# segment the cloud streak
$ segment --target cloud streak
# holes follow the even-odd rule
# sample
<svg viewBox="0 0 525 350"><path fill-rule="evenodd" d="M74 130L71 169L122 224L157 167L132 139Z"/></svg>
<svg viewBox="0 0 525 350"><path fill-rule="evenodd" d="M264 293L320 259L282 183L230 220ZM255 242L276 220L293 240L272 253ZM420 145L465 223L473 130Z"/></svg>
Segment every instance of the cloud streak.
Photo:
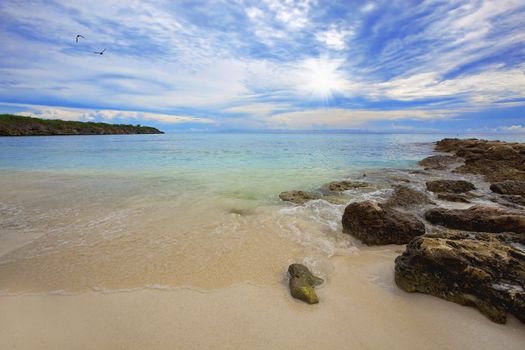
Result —
<svg viewBox="0 0 525 350"><path fill-rule="evenodd" d="M109 0L102 3L89 1L24 2L7 0L0 3L0 102L42 106L55 106L64 110L111 111L119 118L167 123L200 122L227 128L238 126L303 128L324 125L326 116L336 127L367 126L383 121L391 126L392 112L415 128L428 120L465 120L461 125L465 129L481 123L494 123L481 113L492 108L507 108L513 124L502 126L522 125L513 121L524 117L525 105L525 25L521 19L525 14L525 7L520 1L466 0L451 2L429 0L415 4L387 1L362 2L358 1L325 2L309 0L221 1L197 5L159 0L128 2ZM91 53L108 46L107 55L101 56ZM87 38L77 44L74 39L79 32ZM48 115L68 115L55 110ZM413 111L426 116L417 119ZM105 118L100 112L94 118Z"/></svg>
<svg viewBox="0 0 525 350"><path fill-rule="evenodd" d="M215 124L214 120L209 118L189 116L164 114L136 111L110 110L95 110L76 108L62 108L49 106L33 105L3 104L12 108L14 107L21 110L13 113L24 116L33 116L45 119L55 119L81 121L112 121L116 120L121 121L139 121L143 120L150 121L155 121L170 124L199 123L197 124Z"/></svg>

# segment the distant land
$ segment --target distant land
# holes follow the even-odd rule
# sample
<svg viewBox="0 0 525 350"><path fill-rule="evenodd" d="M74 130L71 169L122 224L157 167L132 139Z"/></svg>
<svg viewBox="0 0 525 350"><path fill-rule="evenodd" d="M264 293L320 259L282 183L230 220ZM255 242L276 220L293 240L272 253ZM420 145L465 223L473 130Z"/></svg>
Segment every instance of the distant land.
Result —
<svg viewBox="0 0 525 350"><path fill-rule="evenodd" d="M121 134L163 134L163 132L153 127L134 125L71 121L42 119L8 114L0 114L0 136L34 136L57 135L98 135Z"/></svg>

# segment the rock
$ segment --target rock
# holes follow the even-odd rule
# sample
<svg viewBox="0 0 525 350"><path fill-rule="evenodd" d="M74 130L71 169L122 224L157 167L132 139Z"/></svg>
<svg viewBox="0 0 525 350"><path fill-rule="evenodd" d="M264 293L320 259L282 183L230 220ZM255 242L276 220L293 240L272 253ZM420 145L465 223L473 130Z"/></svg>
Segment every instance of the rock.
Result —
<svg viewBox="0 0 525 350"><path fill-rule="evenodd" d="M302 191L295 190L291 191L282 192L279 194L279 198L284 201L286 201L301 205L307 202L307 201L319 199L321 198L321 196L313 193Z"/></svg>
<svg viewBox="0 0 525 350"><path fill-rule="evenodd" d="M461 173L471 173L484 175L486 180L492 182L497 182L507 180L525 181L525 144L521 143L516 143L470 139L463 140L455 139L444 139L436 143L436 151L450 152L465 159L465 164L454 170Z"/></svg>
<svg viewBox="0 0 525 350"><path fill-rule="evenodd" d="M520 196L501 195L497 195L493 194L494 195L488 195L484 197L484 198L500 205L503 206L516 210L524 210L521 206L519 198L520 199L524 199L524 197ZM522 204L525 205L525 199Z"/></svg>
<svg viewBox="0 0 525 350"><path fill-rule="evenodd" d="M408 244L404 253L395 259L395 282L402 289L408 292L418 292L430 294L463 305L475 306L492 321L505 324L507 311L513 314L525 324L525 249L525 236L508 233L497 234L454 232L444 232L417 237Z"/></svg>
<svg viewBox="0 0 525 350"><path fill-rule="evenodd" d="M322 284L324 282L323 279L317 277L312 274L307 267L301 264L291 264L288 269L289 279L289 286L291 295L295 298L303 301L309 304L315 304L319 302L319 300L315 291L314 286Z"/></svg>
<svg viewBox="0 0 525 350"><path fill-rule="evenodd" d="M425 225L414 216L400 212L387 205L377 203L370 201L352 203L346 207L342 218L343 232L353 235L368 245L401 244L406 244L414 237L425 233Z"/></svg>
<svg viewBox="0 0 525 350"><path fill-rule="evenodd" d="M398 182L409 183L411 182L410 179L404 177L398 176L392 176L388 179L393 182Z"/></svg>
<svg viewBox="0 0 525 350"><path fill-rule="evenodd" d="M453 156L443 155L436 155L425 158L418 163L426 169L437 169L439 170L444 169L451 165L455 163L458 163L458 158Z"/></svg>
<svg viewBox="0 0 525 350"><path fill-rule="evenodd" d="M470 203L470 200L465 197L464 195L453 193L439 193L437 197L438 199L453 202L466 203Z"/></svg>
<svg viewBox="0 0 525 350"><path fill-rule="evenodd" d="M323 189L334 192L340 192L348 190L358 188L367 187L370 185L367 183L363 182L345 181L347 180L343 181L331 182L322 186Z"/></svg>
<svg viewBox="0 0 525 350"><path fill-rule="evenodd" d="M487 159L494 160L510 160L523 158L522 157L519 152L516 151L511 145L495 145L487 149L483 156Z"/></svg>
<svg viewBox="0 0 525 350"><path fill-rule="evenodd" d="M432 181L427 181L426 184L427 189L432 192L460 193L469 192L467 191L476 190L475 186L471 183L467 181L461 180L434 180Z"/></svg>
<svg viewBox="0 0 525 350"><path fill-rule="evenodd" d="M436 151L443 152L455 152L462 148L466 148L470 147L471 148L478 147L488 141L483 140L479 140L474 138L470 139L458 139L446 138L441 140L436 143Z"/></svg>
<svg viewBox="0 0 525 350"><path fill-rule="evenodd" d="M517 204L521 206L525 206L525 198L524 196L514 195L502 195L501 197L507 201L512 203Z"/></svg>
<svg viewBox="0 0 525 350"><path fill-rule="evenodd" d="M392 195L385 203L387 206L408 208L420 205L436 204L424 193L406 186L395 186L394 192Z"/></svg>
<svg viewBox="0 0 525 350"><path fill-rule="evenodd" d="M479 158L485 153L485 149L481 148L471 147L467 148L460 148L455 152L456 156L466 158L470 160Z"/></svg>
<svg viewBox="0 0 525 350"><path fill-rule="evenodd" d="M314 193L303 191L299 191L293 190L295 191L288 191L279 193L279 198L284 201L286 201L301 205L309 201L314 200L324 200L333 204L341 205L342 204L346 204L349 199L342 196L330 195L322 195Z"/></svg>
<svg viewBox="0 0 525 350"><path fill-rule="evenodd" d="M525 216L520 213L512 211L508 211L496 208L479 206L472 206L471 208L465 209L452 209L436 208L428 210L425 214L425 218L432 224L444 226L449 228L469 231L490 232L508 232L525 233Z"/></svg>
<svg viewBox="0 0 525 350"><path fill-rule="evenodd" d="M492 196L487 196L487 200L488 199L494 202L507 207L519 210L523 210L522 206L525 206L525 198L524 196L514 195L494 195Z"/></svg>
<svg viewBox="0 0 525 350"><path fill-rule="evenodd" d="M469 162L464 165L459 167L455 171L463 173L471 173L484 175L486 181L493 182L511 180L525 181L525 171L522 170L516 167L524 162L491 161L488 162L483 158L478 161Z"/></svg>
<svg viewBox="0 0 525 350"><path fill-rule="evenodd" d="M493 192L506 195L516 195L525 196L525 181L518 181L508 180L506 181L498 182L491 184L490 188Z"/></svg>
<svg viewBox="0 0 525 350"><path fill-rule="evenodd" d="M417 169L418 170L413 170L409 172L410 174L421 175L431 175L431 173L425 170L421 170Z"/></svg>

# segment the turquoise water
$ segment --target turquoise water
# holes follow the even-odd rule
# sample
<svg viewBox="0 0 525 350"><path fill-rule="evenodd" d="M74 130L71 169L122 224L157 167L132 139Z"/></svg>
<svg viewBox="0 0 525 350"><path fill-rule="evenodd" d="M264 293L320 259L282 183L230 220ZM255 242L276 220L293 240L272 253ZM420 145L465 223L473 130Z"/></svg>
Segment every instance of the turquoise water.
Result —
<svg viewBox="0 0 525 350"><path fill-rule="evenodd" d="M127 181L145 186L153 191L174 195L183 191L199 197L219 196L244 199L274 199L278 192L294 188L309 189L315 188L324 182L359 175L364 169L391 168L403 168L415 166L418 160L432 153L432 142L456 135L358 134L316 134L312 133L268 134L212 134L180 134L146 135L12 137L0 137L0 171L48 174L45 176L74 175L90 176L101 180L93 186L103 189L113 180L117 185ZM502 138L506 140L521 141L525 140L523 136L484 136L486 138Z"/></svg>
<svg viewBox="0 0 525 350"><path fill-rule="evenodd" d="M177 192L182 188L208 195L212 194L254 199L265 198L292 187L311 188L325 182L356 175L365 169L390 168L401 168L414 166L418 160L432 153L432 141L456 135L362 134L284 134L254 133L246 134L185 133L181 134L147 135L69 136L30 137L0 137L0 170L69 175L88 175L106 179L115 178L126 180L147 181ZM505 136L506 140L524 140L524 136ZM484 138L497 138L491 135Z"/></svg>
<svg viewBox="0 0 525 350"><path fill-rule="evenodd" d="M426 135L371 135L337 134L209 134L126 135L100 136L36 137L20 137L0 138L0 167L21 170L68 171L129 172L141 173L150 172L205 171L209 169L223 170L256 169L308 170L330 168L336 170L341 169L375 167L408 166L415 160L429 152L429 147L420 143L433 141L441 137Z"/></svg>
<svg viewBox="0 0 525 350"><path fill-rule="evenodd" d="M432 152L431 142L443 137L431 135L376 135L330 134L188 134L91 136L9 137L0 138L0 170L9 171L38 172L51 174L88 175L123 178L154 179L168 187L183 184L198 192L221 193L226 195L256 197L274 196L277 191L298 187L317 187L320 183L356 174L363 169L374 168L412 166L420 159Z"/></svg>
<svg viewBox="0 0 525 350"><path fill-rule="evenodd" d="M11 137L0 138L0 170L9 171L38 172L61 174L76 174L126 178L153 178L167 185L183 184L200 187L195 189L210 192L244 191L247 196L267 196L291 187L313 187L322 182L355 175L364 169L414 166L418 160L432 153L432 142L451 135L331 134L234 134L205 134L187 133L185 134L89 136ZM505 136L507 140L524 140L523 136Z"/></svg>
<svg viewBox="0 0 525 350"><path fill-rule="evenodd" d="M406 178L411 172L386 168L409 168L433 152L433 142L448 135L319 134L192 134L30 137L3 137L0 142L0 292L15 293L27 291L83 291L95 289L122 289L155 286L193 286L215 288L248 281L259 284L279 284L282 278L283 268L294 262L302 261L322 277L331 276L333 255L351 256L361 247L350 236L342 233L341 218L347 201L370 199L382 200L390 193L389 179L399 175ZM339 205L320 200L299 206L279 201L278 193L288 190L317 190L323 183L345 178L361 177L365 171L373 187L344 194ZM525 141L524 137L516 136L505 140ZM412 184L423 184L412 176Z"/></svg>

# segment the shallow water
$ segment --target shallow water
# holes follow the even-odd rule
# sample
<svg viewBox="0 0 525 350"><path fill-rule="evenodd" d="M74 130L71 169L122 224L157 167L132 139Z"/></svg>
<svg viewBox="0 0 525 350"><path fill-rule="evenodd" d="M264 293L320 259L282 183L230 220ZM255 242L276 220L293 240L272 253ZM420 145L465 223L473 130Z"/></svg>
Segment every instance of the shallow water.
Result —
<svg viewBox="0 0 525 350"><path fill-rule="evenodd" d="M0 138L0 290L7 293L59 291L73 293L89 290L121 290L155 286L165 288L184 286L215 288L246 282L263 285L282 283L283 271L290 262L303 261L325 278L330 278L333 256L358 254L360 244L341 232L340 220L344 206L321 201L313 201L299 207L280 202L277 196L281 191L296 189L315 190L325 182L346 178L359 178L376 183L374 190L352 191L345 194L345 201L384 197L388 192L386 174L396 175L396 171L386 169L415 167L418 160L432 153L432 142L447 135L266 134L169 134L165 135L139 135ZM524 141L523 137L515 137L511 140Z"/></svg>

